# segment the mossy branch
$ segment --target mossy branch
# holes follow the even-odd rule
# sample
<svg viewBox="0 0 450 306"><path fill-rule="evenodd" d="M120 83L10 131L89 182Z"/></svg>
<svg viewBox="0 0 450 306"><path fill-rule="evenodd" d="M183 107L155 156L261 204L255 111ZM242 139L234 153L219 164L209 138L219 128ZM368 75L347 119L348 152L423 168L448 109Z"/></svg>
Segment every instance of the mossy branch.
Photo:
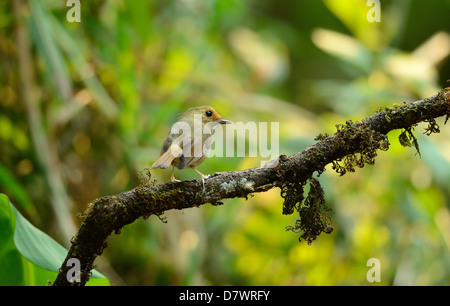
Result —
<svg viewBox="0 0 450 306"><path fill-rule="evenodd" d="M290 214L295 210L299 213L300 219L295 227L288 227L287 230L300 231L304 234L300 237L310 243L321 232L331 233L330 221L326 214L329 208L324 206L323 192L317 180L312 178L313 172L322 173L326 165L332 163L334 169L342 175L366 164L373 164L378 149L387 150L390 145L385 134L396 129L405 129L400 139L402 144L411 146L411 141L418 151L417 141L412 133L412 128L419 122L430 122L425 134L439 131L434 118L446 115L446 122L450 115L450 88L446 88L434 96L429 98L378 111L373 115L355 123L349 121L344 125L337 125L337 132L332 135L321 135L316 138L319 142L289 157L283 155L261 167L238 171L216 173L205 181L203 186L201 180L195 180L155 185L145 184L134 189L117 195L101 197L90 204L84 215L84 219L78 231L71 240L72 245L53 285L84 285L89 278L95 258L101 254L106 246L106 239L112 232L119 233L124 226L133 222L140 217L147 218L152 215L160 217L165 211L175 209L179 210L198 206L208 203L219 205L223 199L234 198L246 198L253 193L264 192L275 187L281 188L281 196L285 199L283 213ZM66 275L71 268L65 264L71 258L78 258L81 263L81 282L68 283ZM303 204L303 188L309 180L312 188L306 200Z"/></svg>

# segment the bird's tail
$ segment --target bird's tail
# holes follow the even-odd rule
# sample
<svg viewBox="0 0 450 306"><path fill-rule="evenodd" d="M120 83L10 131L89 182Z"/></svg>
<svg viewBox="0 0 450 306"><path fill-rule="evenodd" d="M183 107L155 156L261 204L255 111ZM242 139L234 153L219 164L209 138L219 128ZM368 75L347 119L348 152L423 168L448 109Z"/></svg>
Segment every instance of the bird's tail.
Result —
<svg viewBox="0 0 450 306"><path fill-rule="evenodd" d="M177 148L171 147L169 149L160 156L158 160L153 163L152 168L159 168L164 169L168 168L174 159L182 155L182 149L178 147Z"/></svg>

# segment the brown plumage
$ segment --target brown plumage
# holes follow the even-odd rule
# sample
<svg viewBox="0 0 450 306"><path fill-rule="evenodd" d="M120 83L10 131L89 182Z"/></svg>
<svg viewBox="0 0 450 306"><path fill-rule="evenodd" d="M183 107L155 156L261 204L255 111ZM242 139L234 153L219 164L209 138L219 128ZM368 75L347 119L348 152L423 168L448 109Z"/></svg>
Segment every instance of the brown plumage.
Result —
<svg viewBox="0 0 450 306"><path fill-rule="evenodd" d="M173 165L171 181L179 181L174 178L174 166L180 169L191 168L201 175L202 181L207 177L195 168L202 163L207 157L211 149L213 141L212 135L212 131L216 128L218 124L226 124L231 122L223 119L218 111L209 106L202 106L188 109L172 127L162 146L160 158L151 167L165 169Z"/></svg>

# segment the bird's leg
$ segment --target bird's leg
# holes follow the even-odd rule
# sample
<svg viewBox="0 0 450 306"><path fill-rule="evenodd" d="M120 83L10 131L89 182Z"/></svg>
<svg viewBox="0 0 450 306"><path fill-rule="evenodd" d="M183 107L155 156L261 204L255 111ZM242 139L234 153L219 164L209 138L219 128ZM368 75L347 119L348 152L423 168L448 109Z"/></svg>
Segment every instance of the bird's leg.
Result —
<svg viewBox="0 0 450 306"><path fill-rule="evenodd" d="M199 174L200 174L200 175L202 179L202 183L204 188L204 180L208 178L209 176L210 175L205 175L200 172L200 171L195 168L197 167L193 167L194 170Z"/></svg>
<svg viewBox="0 0 450 306"><path fill-rule="evenodd" d="M172 170L171 181L174 182L180 182L180 180L176 179L175 180L174 173L174 168L175 168L173 165Z"/></svg>

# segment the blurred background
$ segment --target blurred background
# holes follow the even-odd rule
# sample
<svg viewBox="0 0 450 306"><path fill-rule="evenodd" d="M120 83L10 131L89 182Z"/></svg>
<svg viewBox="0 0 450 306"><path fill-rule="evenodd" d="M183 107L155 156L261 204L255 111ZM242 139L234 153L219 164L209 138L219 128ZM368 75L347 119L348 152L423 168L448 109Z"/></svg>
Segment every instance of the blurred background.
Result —
<svg viewBox="0 0 450 306"><path fill-rule="evenodd" d="M381 0L380 22L368 22L367 15L371 7L363 0L286 1L262 0L81 1L81 22L68 22L66 1L48 0L0 1L0 190L34 224L66 247L81 221L78 215L96 198L132 189L140 183L139 172L148 167L158 158L162 142L179 114L193 106L210 105L218 109L226 119L236 122L279 122L279 153L289 155L306 148L320 132L334 133L336 124L359 120L382 108L429 97L448 85L450 74L450 0ZM376 163L340 177L329 167L320 178L331 213L333 234L323 234L310 246L284 227L295 224L296 215L282 215L282 200L278 188L250 198L224 200L224 205L166 212L167 225L154 216L146 220L140 219L108 239L109 246L97 260L98 268L115 285L371 285L366 278L368 258L380 259L382 285L450 285L450 127L439 117L440 134L423 135L425 124L419 124L414 130L420 146L421 157L411 148L403 148L398 141L399 130L388 134L391 145L387 152L379 152ZM198 169L204 173L237 170L260 166L260 157L210 157ZM170 170L151 170L152 179L161 184L170 180ZM199 179L195 171L175 171L178 179Z"/></svg>

